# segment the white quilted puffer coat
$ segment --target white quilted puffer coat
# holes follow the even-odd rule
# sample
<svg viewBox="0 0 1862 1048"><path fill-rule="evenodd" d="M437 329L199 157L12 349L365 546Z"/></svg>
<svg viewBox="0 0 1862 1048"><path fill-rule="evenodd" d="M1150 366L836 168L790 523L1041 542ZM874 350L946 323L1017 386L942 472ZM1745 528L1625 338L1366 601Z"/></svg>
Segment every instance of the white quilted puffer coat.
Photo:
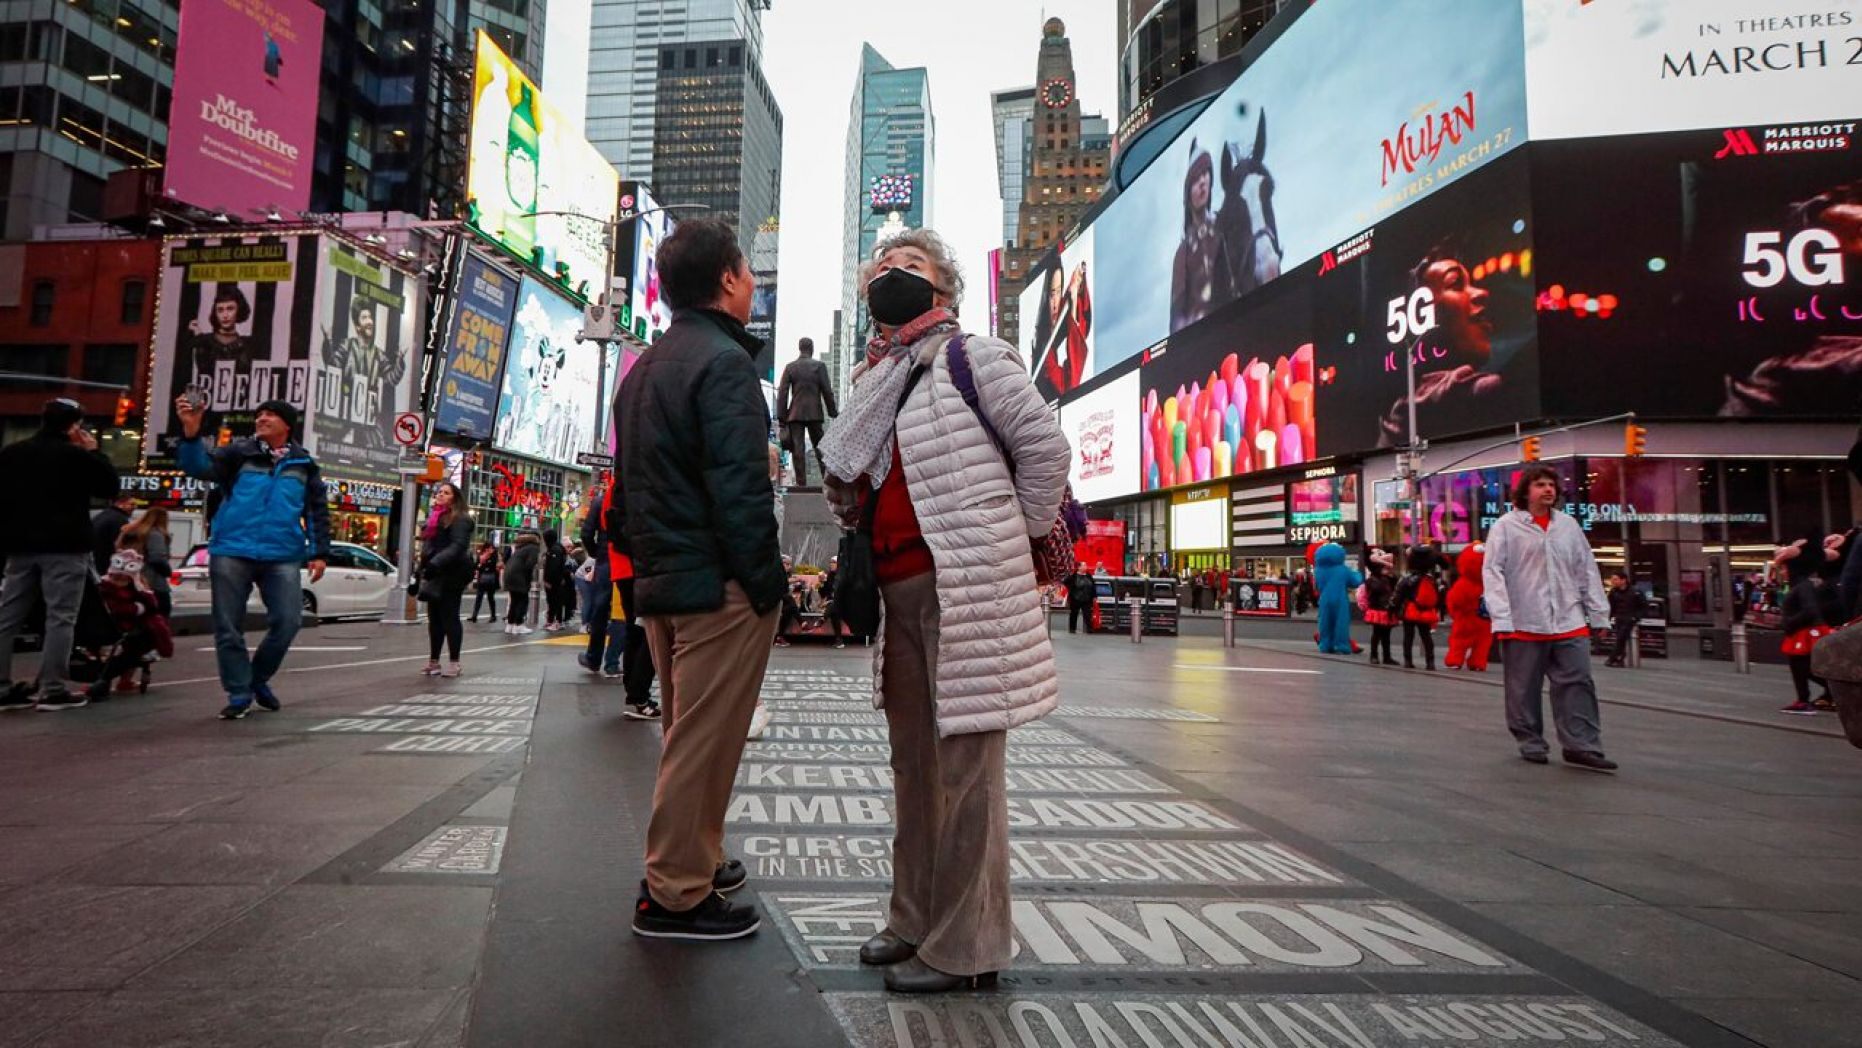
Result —
<svg viewBox="0 0 1862 1048"><path fill-rule="evenodd" d="M1014 347L997 339L972 335L965 342L980 405L1015 458L1015 476L951 378L943 333L913 347L919 362L930 365L899 413L896 431L909 494L933 560L940 615L935 692L939 736L1009 729L1041 717L1058 705L1058 683L1030 550L1030 538L1049 534L1068 478L1071 450L1049 407L1041 399ZM844 520L855 512L852 490L831 485L829 495ZM875 653L875 707L882 706L883 638ZM864 365L852 375L856 384L865 371Z"/></svg>

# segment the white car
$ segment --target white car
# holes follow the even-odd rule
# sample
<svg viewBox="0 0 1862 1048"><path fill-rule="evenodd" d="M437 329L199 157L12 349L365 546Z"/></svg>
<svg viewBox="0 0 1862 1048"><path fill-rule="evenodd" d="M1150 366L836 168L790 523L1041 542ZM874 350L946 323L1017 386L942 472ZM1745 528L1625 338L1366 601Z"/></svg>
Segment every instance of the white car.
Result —
<svg viewBox="0 0 1862 1048"><path fill-rule="evenodd" d="M307 572L300 573L304 614L322 619L349 617L379 617L384 613L390 593L396 588L396 570L386 559L364 546L342 542L333 542L322 580L312 583ZM207 546L196 545L170 577L175 614L203 614L211 609L211 590ZM263 605L255 588L248 604L249 611L263 613Z"/></svg>

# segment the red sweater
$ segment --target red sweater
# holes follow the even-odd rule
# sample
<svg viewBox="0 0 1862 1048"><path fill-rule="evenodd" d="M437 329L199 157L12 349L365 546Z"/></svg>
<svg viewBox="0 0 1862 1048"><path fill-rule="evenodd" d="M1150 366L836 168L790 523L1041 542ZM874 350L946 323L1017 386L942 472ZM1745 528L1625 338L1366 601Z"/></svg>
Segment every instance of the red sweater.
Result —
<svg viewBox="0 0 1862 1048"><path fill-rule="evenodd" d="M881 585L892 584L933 570L932 554L923 536L910 496L898 446L895 440L890 468L880 487L868 497L874 499L872 529L876 577Z"/></svg>

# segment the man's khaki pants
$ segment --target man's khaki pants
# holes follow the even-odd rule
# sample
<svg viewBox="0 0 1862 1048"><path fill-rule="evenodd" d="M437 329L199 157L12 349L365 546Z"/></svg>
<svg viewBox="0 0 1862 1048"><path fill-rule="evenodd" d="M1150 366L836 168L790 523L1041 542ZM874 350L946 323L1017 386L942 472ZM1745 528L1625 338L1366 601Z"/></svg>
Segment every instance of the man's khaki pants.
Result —
<svg viewBox="0 0 1862 1048"><path fill-rule="evenodd" d="M940 612L933 574L927 573L882 587L884 646L881 684L890 745L897 814L894 851L894 882L887 926L902 939L917 946L917 958L940 972L965 976L1006 969L1013 951L1006 793L1006 730L939 737L936 722L936 671Z"/></svg>
<svg viewBox="0 0 1862 1048"><path fill-rule="evenodd" d="M724 605L715 611L650 617L644 621L653 660L661 675L663 744L647 838L647 886L654 900L672 911L686 911L700 904L711 892L714 873L723 858L724 819L774 637L777 610L758 615L738 582L726 584Z"/></svg>

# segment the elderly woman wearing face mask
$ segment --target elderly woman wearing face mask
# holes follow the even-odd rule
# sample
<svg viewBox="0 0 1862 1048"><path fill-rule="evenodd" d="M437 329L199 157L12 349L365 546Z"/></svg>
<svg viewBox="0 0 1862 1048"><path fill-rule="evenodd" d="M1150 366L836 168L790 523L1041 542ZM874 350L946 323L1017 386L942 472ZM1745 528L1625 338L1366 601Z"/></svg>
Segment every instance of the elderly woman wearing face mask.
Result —
<svg viewBox="0 0 1862 1048"><path fill-rule="evenodd" d="M938 992L991 985L1012 951L1005 771L1006 730L1044 715L1058 704L1058 687L1031 555L1031 541L1047 534L1056 517L1069 471L1070 448L1013 347L994 338L961 336L954 313L963 280L945 242L930 230L914 230L884 241L863 273L864 295L877 332L853 378L851 402L822 442L829 500L845 526L869 521L884 618L875 659L875 701L887 718L896 801L895 876L887 929L861 947L862 963L886 966L885 985L898 992Z"/></svg>

